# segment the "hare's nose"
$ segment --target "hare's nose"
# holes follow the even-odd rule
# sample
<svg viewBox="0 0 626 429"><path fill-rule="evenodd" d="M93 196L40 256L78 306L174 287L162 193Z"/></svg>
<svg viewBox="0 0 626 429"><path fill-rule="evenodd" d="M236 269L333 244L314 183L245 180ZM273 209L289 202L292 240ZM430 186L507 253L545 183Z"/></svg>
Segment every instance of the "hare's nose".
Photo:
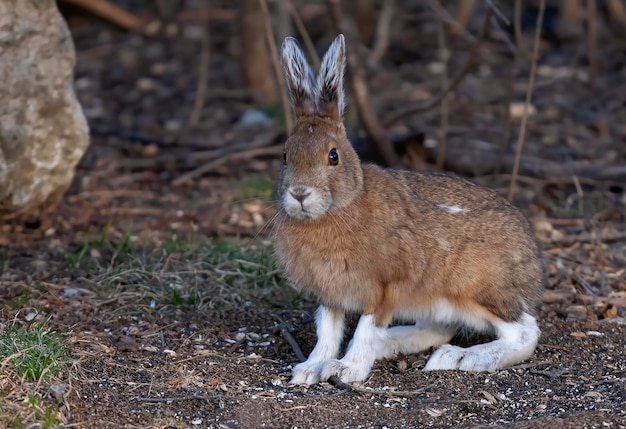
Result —
<svg viewBox="0 0 626 429"><path fill-rule="evenodd" d="M305 190L295 189L291 191L290 192L291 196L295 199L302 205L304 201L307 197L311 195L311 192Z"/></svg>

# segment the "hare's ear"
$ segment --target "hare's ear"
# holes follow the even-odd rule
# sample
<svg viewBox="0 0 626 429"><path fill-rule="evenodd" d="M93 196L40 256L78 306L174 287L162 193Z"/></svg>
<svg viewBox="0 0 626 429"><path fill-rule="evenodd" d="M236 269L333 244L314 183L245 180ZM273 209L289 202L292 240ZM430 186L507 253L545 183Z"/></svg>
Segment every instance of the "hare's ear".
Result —
<svg viewBox="0 0 626 429"><path fill-rule="evenodd" d="M296 117L307 116L315 115L314 79L314 75L296 39L288 36L284 41L281 48L281 63L291 100L295 111Z"/></svg>
<svg viewBox="0 0 626 429"><path fill-rule="evenodd" d="M316 85L318 115L340 120L342 116L345 104L345 100L343 82L346 58L345 53L345 44L344 37L341 33L335 39L324 56L322 62Z"/></svg>

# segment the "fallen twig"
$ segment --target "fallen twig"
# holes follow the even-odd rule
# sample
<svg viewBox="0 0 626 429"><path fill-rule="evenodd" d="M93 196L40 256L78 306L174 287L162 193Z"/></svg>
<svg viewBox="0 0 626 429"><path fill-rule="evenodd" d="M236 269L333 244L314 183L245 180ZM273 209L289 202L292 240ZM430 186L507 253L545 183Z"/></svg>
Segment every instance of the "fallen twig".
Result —
<svg viewBox="0 0 626 429"><path fill-rule="evenodd" d="M226 354L230 355L231 354L241 346L246 340L245 336L243 336L243 337L237 340L236 341L231 347L229 347L226 353Z"/></svg>
<svg viewBox="0 0 626 429"><path fill-rule="evenodd" d="M540 0L539 13L537 18L535 35L534 40L533 54L530 73L523 114L520 126L520 130L518 138L514 163L511 181L508 194L508 200L512 202L515 189L517 176L519 171L519 166L525 137L527 120L528 120L529 107L534 87L539 50L540 34L541 36L545 6L545 0Z"/></svg>
<svg viewBox="0 0 626 429"><path fill-rule="evenodd" d="M490 19L493 13L492 9L488 9L485 15L479 34L473 44L464 64L450 84L450 85L430 100L424 103L415 104L397 112L385 121L383 125L387 128L403 118L418 113L422 113L431 110L439 105L445 97L459 85L469 71L474 62L474 60L477 55L479 46L484 38L490 23Z"/></svg>
<svg viewBox="0 0 626 429"><path fill-rule="evenodd" d="M172 183L173 186L179 186L188 182L230 161L241 160L252 158L259 156L277 155L283 153L283 148L278 146L270 146L230 153L203 165L196 169L181 175L175 179Z"/></svg>
<svg viewBox="0 0 626 429"><path fill-rule="evenodd" d="M171 397L132 397L131 400L145 402L151 402L155 403L160 402L164 402L168 403L184 401L193 400L207 400L222 399L226 397L226 395L191 395Z"/></svg>
<svg viewBox="0 0 626 429"><path fill-rule="evenodd" d="M535 362L520 364L503 368L504 370L511 369L524 369L533 368L541 366L546 366L552 364L552 362L548 361L541 361L539 362Z"/></svg>
<svg viewBox="0 0 626 429"><path fill-rule="evenodd" d="M67 3L70 3L82 8L126 30L135 31L141 28L145 23L145 21L132 13L106 0L63 0Z"/></svg>
<svg viewBox="0 0 626 429"><path fill-rule="evenodd" d="M545 245L553 247L557 247L570 246L577 243L581 243L598 242L605 243L626 241L626 231L616 231L611 233L599 234L594 232L581 234L573 236L568 236L558 240L553 240Z"/></svg>

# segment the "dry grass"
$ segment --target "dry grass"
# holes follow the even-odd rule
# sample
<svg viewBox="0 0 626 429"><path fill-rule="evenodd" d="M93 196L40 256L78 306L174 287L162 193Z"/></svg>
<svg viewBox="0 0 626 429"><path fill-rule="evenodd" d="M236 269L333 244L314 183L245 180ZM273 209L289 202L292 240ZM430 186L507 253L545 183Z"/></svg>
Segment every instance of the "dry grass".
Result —
<svg viewBox="0 0 626 429"><path fill-rule="evenodd" d="M145 338L158 335L168 327L158 327L156 321L173 314L184 314L191 311L206 314L221 314L252 306L262 309L279 305L289 307L298 303L300 298L291 288L285 285L275 264L271 248L264 242L244 245L234 242L217 242L174 237L155 247L142 247L132 232L117 240L107 240L105 231L74 246L74 250L47 255L49 270L39 276L21 276L33 262L21 258L10 250L5 254L4 270L0 282L4 289L0 309L0 427L57 427L68 422L69 410L68 397L79 394L71 387L89 383L92 377L85 370L85 362L110 358L116 350L109 337L89 328L92 319L104 325L112 324L120 318L140 314L147 320L155 321L154 334L145 334ZM194 371L187 373L181 366L177 385L194 383ZM64 336L52 332L52 328L68 331ZM67 365L69 354L73 365Z"/></svg>

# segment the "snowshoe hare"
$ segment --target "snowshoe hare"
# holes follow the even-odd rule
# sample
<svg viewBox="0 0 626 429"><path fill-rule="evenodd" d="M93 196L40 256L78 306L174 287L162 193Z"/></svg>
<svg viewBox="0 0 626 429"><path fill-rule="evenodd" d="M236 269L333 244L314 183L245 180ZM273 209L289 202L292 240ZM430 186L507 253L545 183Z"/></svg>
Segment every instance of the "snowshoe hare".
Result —
<svg viewBox="0 0 626 429"><path fill-rule="evenodd" d="M316 315L317 343L307 360L294 367L291 383L311 385L335 375L345 382L359 382L367 378L375 360L392 357L398 353L409 354L439 346L427 362L426 370L458 369L468 371L483 371L505 367L529 358L536 347L540 333L533 311L537 304L545 273L541 252L528 221L518 210L493 191L454 175L386 169L362 164L347 137L342 121L344 105L343 77L346 59L344 38L339 34L324 56L319 75L315 77L295 39L287 37L282 46L281 61L297 118L295 128L285 144L284 163L278 183L279 210L273 227L273 237L278 261L294 284L316 296L322 302ZM459 329L487 333L493 336L493 341L464 348L447 344ZM343 359L337 359L343 338L346 312L358 312L361 316ZM406 321L411 325L388 327L393 320Z"/></svg>

